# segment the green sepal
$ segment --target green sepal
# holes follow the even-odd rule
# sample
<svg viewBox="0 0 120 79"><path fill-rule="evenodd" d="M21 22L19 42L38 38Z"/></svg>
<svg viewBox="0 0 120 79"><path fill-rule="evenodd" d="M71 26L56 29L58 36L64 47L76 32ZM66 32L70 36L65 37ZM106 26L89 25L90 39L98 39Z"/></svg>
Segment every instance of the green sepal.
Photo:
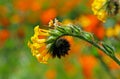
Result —
<svg viewBox="0 0 120 79"><path fill-rule="evenodd" d="M64 26L65 33L70 34L72 33L72 29L68 26Z"/></svg>
<svg viewBox="0 0 120 79"><path fill-rule="evenodd" d="M57 37L55 36L51 36L47 38L46 42L47 44L51 43L55 41Z"/></svg>
<svg viewBox="0 0 120 79"><path fill-rule="evenodd" d="M59 26L55 29L61 32L62 33L66 32L65 31L65 29L63 27Z"/></svg>
<svg viewBox="0 0 120 79"><path fill-rule="evenodd" d="M55 36L60 36L62 33L60 31L56 30L52 30L48 33L52 36L52 35Z"/></svg>
<svg viewBox="0 0 120 79"><path fill-rule="evenodd" d="M81 32L80 33L81 30L77 27L72 25L70 26L71 28L73 33L76 34L80 34Z"/></svg>

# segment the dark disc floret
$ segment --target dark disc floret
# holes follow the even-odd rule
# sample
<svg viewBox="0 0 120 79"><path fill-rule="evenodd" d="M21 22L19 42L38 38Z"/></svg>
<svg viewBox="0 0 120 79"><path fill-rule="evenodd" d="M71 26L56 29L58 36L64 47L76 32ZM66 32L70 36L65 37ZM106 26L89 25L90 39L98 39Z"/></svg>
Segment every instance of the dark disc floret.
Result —
<svg viewBox="0 0 120 79"><path fill-rule="evenodd" d="M61 58L61 56L63 56L67 55L69 50L70 50L70 45L67 39L63 38L58 38L60 39L57 39L53 46L53 48L52 53L51 53L53 58L56 57Z"/></svg>

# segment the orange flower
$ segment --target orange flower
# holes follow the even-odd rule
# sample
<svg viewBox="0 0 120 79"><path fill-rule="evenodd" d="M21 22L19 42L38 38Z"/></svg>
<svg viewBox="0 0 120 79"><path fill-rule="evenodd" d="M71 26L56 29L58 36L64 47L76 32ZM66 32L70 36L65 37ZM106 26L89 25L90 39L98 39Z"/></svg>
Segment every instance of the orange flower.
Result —
<svg viewBox="0 0 120 79"><path fill-rule="evenodd" d="M8 12L9 11L8 8L9 7L7 7L3 5L4 6L0 5L0 9L1 13L0 11L0 16L5 16Z"/></svg>
<svg viewBox="0 0 120 79"><path fill-rule="evenodd" d="M10 20L12 24L19 24L23 21L23 17L19 16L21 15L16 14L12 16L11 16Z"/></svg>
<svg viewBox="0 0 120 79"><path fill-rule="evenodd" d="M101 26L96 27L93 33L98 37L98 39L102 40L104 38L105 34L105 30L104 26L99 25Z"/></svg>
<svg viewBox="0 0 120 79"><path fill-rule="evenodd" d="M41 5L38 1L34 0L36 1L32 1L32 3L30 7L32 11L39 11L41 9Z"/></svg>
<svg viewBox="0 0 120 79"><path fill-rule="evenodd" d="M9 19L5 17L1 17L3 18L0 18L0 24L4 27L6 28L7 27L10 25Z"/></svg>
<svg viewBox="0 0 120 79"><path fill-rule="evenodd" d="M57 11L55 9L51 8L49 9L48 9L42 12L42 14L40 16L41 20L43 24L48 24L49 21L53 19L57 16Z"/></svg>
<svg viewBox="0 0 120 79"><path fill-rule="evenodd" d="M69 0L71 1L66 1L62 4L65 5L61 7L60 10L60 14L62 14L71 10L82 1L80 0Z"/></svg>
<svg viewBox="0 0 120 79"><path fill-rule="evenodd" d="M25 30L23 28L19 28L17 31L17 36L21 39L23 39L25 36Z"/></svg>
<svg viewBox="0 0 120 79"><path fill-rule="evenodd" d="M8 38L10 37L10 32L7 30L0 30L0 47L3 46L3 45Z"/></svg>
<svg viewBox="0 0 120 79"><path fill-rule="evenodd" d="M52 69L49 70L45 73L45 77L48 79L55 79L56 75L56 71Z"/></svg>
<svg viewBox="0 0 120 79"><path fill-rule="evenodd" d="M10 34L11 33L7 30L0 30L0 41L4 42L5 41L9 38Z"/></svg>
<svg viewBox="0 0 120 79"><path fill-rule="evenodd" d="M86 79L93 79L91 78L92 76L92 71L95 66L96 66L97 62L98 61L94 58L96 57L90 56L84 55L86 56L82 56L78 59L80 63L80 65L81 65L83 69L83 73Z"/></svg>
<svg viewBox="0 0 120 79"><path fill-rule="evenodd" d="M92 15L83 15L85 16L82 16L79 18L79 22L82 26L84 30L90 32L94 33L97 37L98 39L102 40L104 37L105 33L105 29L97 18L96 16Z"/></svg>
<svg viewBox="0 0 120 79"><path fill-rule="evenodd" d="M14 2L14 7L19 10L25 12L29 10L30 9L30 5L32 0L17 0L15 1Z"/></svg>
<svg viewBox="0 0 120 79"><path fill-rule="evenodd" d="M71 44L71 48L70 52L74 54L80 54L81 47L81 43L79 42L74 42Z"/></svg>
<svg viewBox="0 0 120 79"><path fill-rule="evenodd" d="M74 64L73 64L69 62L65 62L65 63L64 67L67 74L71 77L75 76L75 75L77 72L76 68L75 68Z"/></svg>
<svg viewBox="0 0 120 79"><path fill-rule="evenodd" d="M93 32L93 30L99 23L99 21L96 16L92 15L88 14L90 15L84 15L80 17L78 21L79 21L79 22L85 30L89 32Z"/></svg>

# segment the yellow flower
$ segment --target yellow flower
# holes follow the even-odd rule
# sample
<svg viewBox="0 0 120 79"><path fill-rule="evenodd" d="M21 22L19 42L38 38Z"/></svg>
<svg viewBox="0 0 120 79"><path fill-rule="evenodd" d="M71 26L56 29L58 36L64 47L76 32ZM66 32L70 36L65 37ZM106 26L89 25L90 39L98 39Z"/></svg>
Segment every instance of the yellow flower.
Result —
<svg viewBox="0 0 120 79"><path fill-rule="evenodd" d="M106 35L107 37L111 37L118 36L120 33L120 25L118 24L115 25L115 26L107 29L106 31Z"/></svg>
<svg viewBox="0 0 120 79"><path fill-rule="evenodd" d="M94 14L98 17L98 19L104 22L105 22L106 16L107 18L107 13L106 9L105 5L106 7L107 0L94 0L94 2L92 4L92 10Z"/></svg>
<svg viewBox="0 0 120 79"><path fill-rule="evenodd" d="M104 22L105 22L105 21L108 16L112 16L118 14L119 12L119 0L94 0L94 2L92 4L92 10L94 14L98 17L98 19Z"/></svg>
<svg viewBox="0 0 120 79"><path fill-rule="evenodd" d="M61 35L63 32L57 30L59 26L61 23L57 21L59 20L55 19L55 21L52 21L52 19L49 23L49 26L47 27L53 28L49 30L41 29L38 27L40 26L36 26L34 29L34 34L31 38L31 43L29 40L28 44L29 48L30 48L33 55L34 56L37 58L40 63L47 63L47 61L49 57L54 57L52 58L56 57L61 58L63 56L67 55L69 50L70 50L70 45L68 41L69 40L65 40L67 39L61 37ZM66 28L65 32L67 30ZM60 37L62 38L59 38Z"/></svg>
<svg viewBox="0 0 120 79"><path fill-rule="evenodd" d="M39 26L36 26L34 29L34 34L31 38L32 43L30 42L28 42L28 45L31 49L31 51L34 57L35 56L37 58L40 63L47 63L47 61L50 56L49 52L48 54L47 52L48 52L45 41L46 41L46 39L49 35L48 31L49 32L48 30L40 29Z"/></svg>

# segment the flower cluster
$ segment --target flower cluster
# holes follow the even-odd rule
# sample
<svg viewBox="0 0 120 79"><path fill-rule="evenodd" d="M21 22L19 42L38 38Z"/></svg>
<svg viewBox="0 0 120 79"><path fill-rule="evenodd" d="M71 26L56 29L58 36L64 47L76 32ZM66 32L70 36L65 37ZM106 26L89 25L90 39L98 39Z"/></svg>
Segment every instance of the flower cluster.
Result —
<svg viewBox="0 0 120 79"><path fill-rule="evenodd" d="M37 58L40 63L47 63L47 61L49 57L54 57L52 58L56 57L61 58L63 56L67 55L69 50L70 50L70 44L67 39L64 38L66 37L61 37L62 33L56 30L55 30L60 23L59 24L58 20L55 19L55 23L53 23L52 19L49 23L49 27L54 29L49 30L41 29L40 30L39 26L36 26L34 29L34 36L31 37L32 44L31 42L28 42L28 45L31 49L31 51L34 57L35 56Z"/></svg>

